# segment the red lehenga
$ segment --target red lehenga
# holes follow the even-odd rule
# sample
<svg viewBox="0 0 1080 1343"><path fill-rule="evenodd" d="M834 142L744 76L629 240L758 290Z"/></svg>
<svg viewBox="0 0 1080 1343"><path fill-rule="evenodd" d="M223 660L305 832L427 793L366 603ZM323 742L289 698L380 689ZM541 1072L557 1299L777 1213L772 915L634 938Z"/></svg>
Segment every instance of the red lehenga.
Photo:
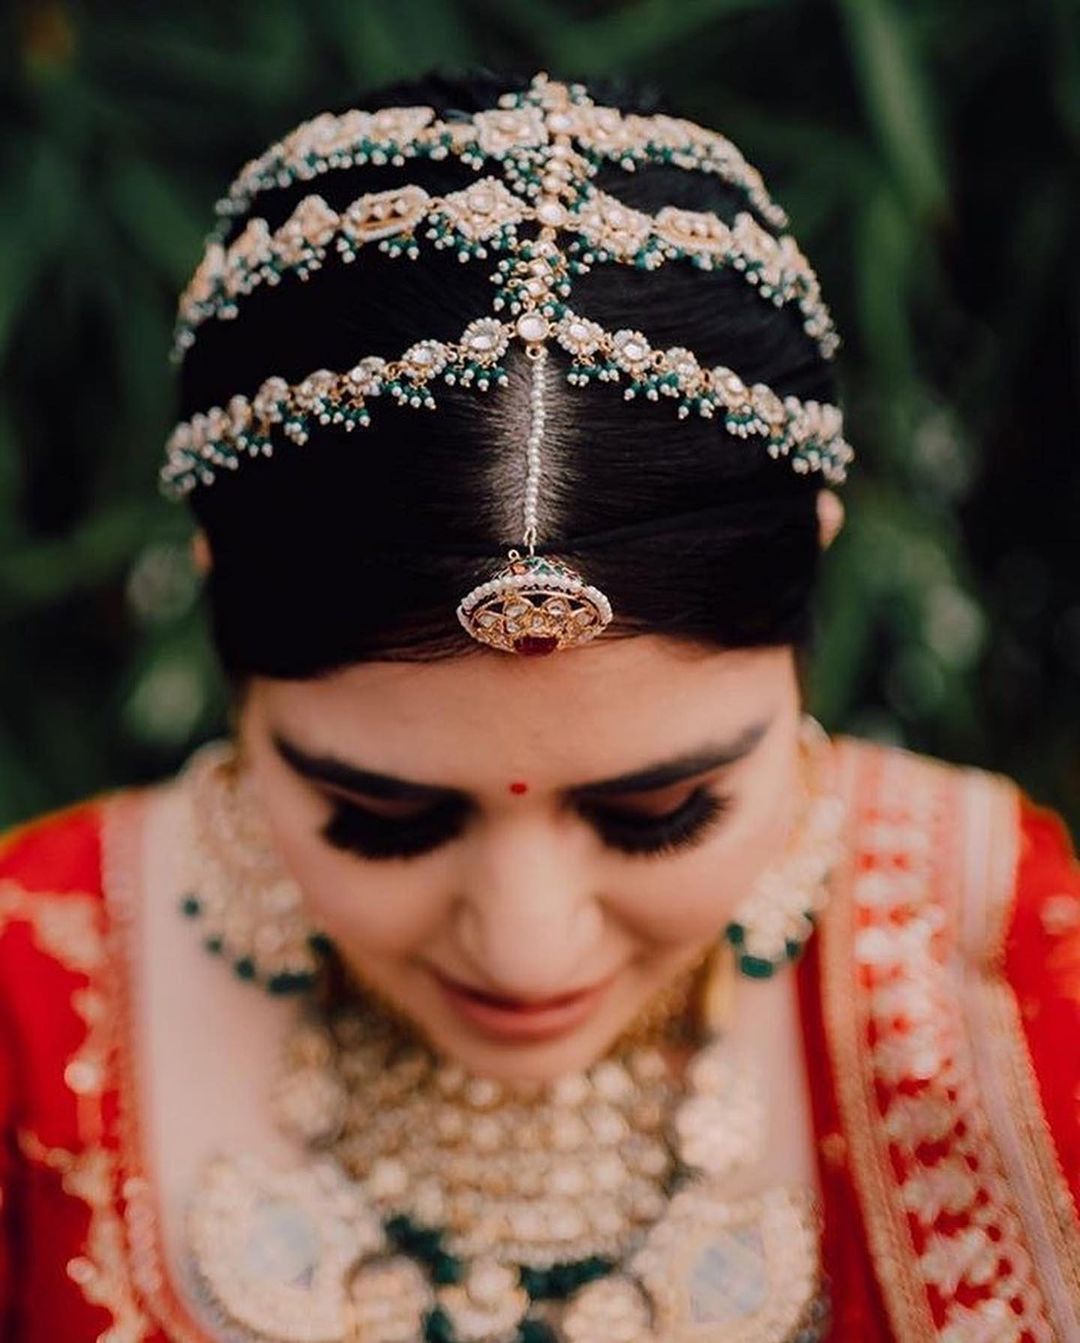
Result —
<svg viewBox="0 0 1080 1343"><path fill-rule="evenodd" d="M1080 1326L1080 875L1063 824L1003 778L841 738L837 746L851 819L846 861L834 875L832 900L798 972L825 1212L824 1252L838 1340L964 1343L1077 1343ZM175 1291L164 1266L153 1188L144 1163L131 1073L125 929L142 795L122 792L25 826L0 847L0 1112L3 1124L2 1338L13 1343L210 1343Z"/></svg>

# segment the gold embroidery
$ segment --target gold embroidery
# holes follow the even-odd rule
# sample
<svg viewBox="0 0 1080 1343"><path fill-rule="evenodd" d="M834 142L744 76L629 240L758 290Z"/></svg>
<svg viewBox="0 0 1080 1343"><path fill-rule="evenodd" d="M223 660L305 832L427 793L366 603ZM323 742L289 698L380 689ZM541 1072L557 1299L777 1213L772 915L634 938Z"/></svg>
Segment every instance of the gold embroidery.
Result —
<svg viewBox="0 0 1080 1343"><path fill-rule="evenodd" d="M0 927L12 921L26 922L30 925L40 948L74 973L92 975L100 966L103 956L100 901L93 895L79 892L56 894L49 892L32 892L16 882L9 879L0 882Z"/></svg>
<svg viewBox="0 0 1080 1343"><path fill-rule="evenodd" d="M1080 929L1080 897L1070 894L1062 893L1046 897L1040 911L1040 919L1045 932L1052 937L1060 937Z"/></svg>
<svg viewBox="0 0 1080 1343"><path fill-rule="evenodd" d="M33 1133L23 1131L18 1136L19 1147L26 1157L59 1173L64 1192L90 1207L91 1215L84 1252L68 1261L65 1269L87 1301L108 1311L113 1321L111 1328L99 1337L109 1343L140 1343L149 1336L150 1326L131 1289L126 1270L126 1258L122 1224L114 1205L115 1191L111 1156L103 1146L93 1146L80 1153L45 1146Z"/></svg>
<svg viewBox="0 0 1080 1343"><path fill-rule="evenodd" d="M834 1131L824 1134L819 1140L819 1148L825 1160L834 1167L843 1167L847 1161L847 1143L843 1134Z"/></svg>
<svg viewBox="0 0 1080 1343"><path fill-rule="evenodd" d="M863 1212L869 1245L893 1330L906 1343L923 1343L936 1337L934 1323L917 1270L915 1250L905 1214L896 1200L873 1090L873 1080L865 1061L865 995L857 992L854 980L855 959L856 907L853 894L856 872L856 836L850 835L843 867L835 874L833 895L823 915L821 933L822 1003L836 1087L851 1164ZM881 757L856 741L838 742L839 769L844 795L854 803L874 790ZM881 898L889 892L883 873L866 893ZM848 813L854 823L858 806L852 806Z"/></svg>
<svg viewBox="0 0 1080 1343"><path fill-rule="evenodd" d="M976 1074L984 1101L986 1117L1019 1218L1014 1242L1029 1251L1047 1309L1061 1338L1080 1332L1080 1226L1040 1100L1037 1081L1020 1018L1020 1008L1004 973L1004 949L1015 896L1019 830L1018 793L1009 781L988 775L973 775L968 788L970 850L957 888L964 939L964 1008Z"/></svg>
<svg viewBox="0 0 1080 1343"><path fill-rule="evenodd" d="M87 1027L83 1041L65 1065L64 1082L76 1098L77 1129L81 1143L98 1143L102 1134L100 1098L105 1082L110 1043L105 1000L93 982L104 961L101 901L95 896L79 892L65 893L30 892L14 881L0 882L0 928L13 920L30 925L39 948L73 973L86 976L91 983L73 990L70 1002Z"/></svg>
<svg viewBox="0 0 1080 1343"><path fill-rule="evenodd" d="M41 950L56 959L70 972L87 976L90 984L73 989L70 1003L86 1025L85 1038L66 1063L63 1079L76 1098L76 1122L81 1151L47 1146L28 1130L17 1135L23 1155L59 1173L63 1192L89 1206L90 1220L83 1252L69 1261L66 1270L87 1301L108 1311L113 1319L108 1343L139 1343L148 1336L149 1324L136 1302L126 1271L123 1227L115 1207L115 1187L111 1156L103 1144L102 1096L106 1086L112 1035L108 1000L97 984L105 963L101 903L95 896L78 892L62 894L31 892L14 882L0 883L0 926L15 921L28 923Z"/></svg>
<svg viewBox="0 0 1080 1343"><path fill-rule="evenodd" d="M959 948L971 945L976 926L982 948L1002 947L1014 869L1016 814L987 805L1004 785L985 774L960 771L899 752L847 743L851 761L846 777L855 825L842 899L835 899L823 922L823 1000L839 1097L870 1246L895 1334L902 1339L962 1343L1052 1338L1045 1294L1061 1245L1041 1254L1027 1201L1015 1193L991 1091L972 1054L995 1037L986 1029L968 1039L961 991ZM1037 1103L1033 1076L1016 1083L1016 1112ZM975 912L954 900L960 886L990 898ZM1060 1337L1069 1337L1068 1316L1059 1316ZM1049 1190L1033 1195L1046 1214Z"/></svg>
<svg viewBox="0 0 1080 1343"><path fill-rule="evenodd" d="M955 1302L950 1305L946 1325L941 1334L941 1343L1018 1343L1022 1333L1022 1322L1004 1301L997 1299L988 1299L968 1308Z"/></svg>

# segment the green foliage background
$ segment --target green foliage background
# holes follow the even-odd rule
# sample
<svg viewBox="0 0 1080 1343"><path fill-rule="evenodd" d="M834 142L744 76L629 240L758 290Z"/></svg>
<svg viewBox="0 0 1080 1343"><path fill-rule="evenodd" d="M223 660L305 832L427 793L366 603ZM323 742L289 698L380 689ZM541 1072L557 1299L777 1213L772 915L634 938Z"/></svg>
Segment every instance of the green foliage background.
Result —
<svg viewBox="0 0 1080 1343"><path fill-rule="evenodd" d="M1080 24L1073 0L592 0L249 0L96 4L27 3L6 12L0 226L0 824L114 784L158 776L222 723L225 705L186 553L187 514L158 499L154 477L174 406L167 354L175 299L199 257L215 199L242 163L299 121L387 79L469 62L575 77L619 73L666 87L684 114L724 130L762 170L816 268L845 342L840 357L849 430L861 458L846 495L850 522L829 563L813 682L814 707L828 724L1005 771L1080 826L1080 473L1077 462L1077 145L1080 128Z"/></svg>

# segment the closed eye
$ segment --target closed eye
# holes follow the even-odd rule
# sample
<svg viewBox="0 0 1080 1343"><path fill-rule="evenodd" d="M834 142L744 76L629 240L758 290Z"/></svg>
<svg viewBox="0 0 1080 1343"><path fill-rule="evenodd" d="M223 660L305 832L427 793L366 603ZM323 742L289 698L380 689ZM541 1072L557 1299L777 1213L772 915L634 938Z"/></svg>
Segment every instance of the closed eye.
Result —
<svg viewBox="0 0 1080 1343"><path fill-rule="evenodd" d="M330 818L321 829L322 836L331 846L371 859L407 858L430 852L459 835L463 829L470 809L467 804L455 798L418 808L417 804L380 801L374 806L391 809L398 814L391 814L336 796L331 799L333 808Z"/></svg>
<svg viewBox="0 0 1080 1343"><path fill-rule="evenodd" d="M676 808L657 813L639 809L615 808L606 804L579 802L579 810L594 826L606 844L630 855L658 855L693 846L703 841L730 806L731 797L713 792L707 785L699 785Z"/></svg>
<svg viewBox="0 0 1080 1343"><path fill-rule="evenodd" d="M370 859L404 858L424 855L460 836L472 810L469 802L453 796L433 804L378 801L367 805L337 794L326 794L334 809L320 833L331 846ZM678 806L659 812L579 800L576 808L608 847L632 856L659 855L701 843L729 806L731 800L702 785L693 790Z"/></svg>

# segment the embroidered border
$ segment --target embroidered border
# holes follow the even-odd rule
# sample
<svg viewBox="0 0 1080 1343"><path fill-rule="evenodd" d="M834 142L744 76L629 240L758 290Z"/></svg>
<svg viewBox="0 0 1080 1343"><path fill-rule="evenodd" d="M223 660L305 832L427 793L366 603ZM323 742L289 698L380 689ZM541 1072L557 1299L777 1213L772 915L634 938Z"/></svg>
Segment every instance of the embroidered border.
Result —
<svg viewBox="0 0 1080 1343"><path fill-rule="evenodd" d="M861 800L875 793L881 759L851 739L837 741L838 781L849 804L849 831L843 867L834 874L832 897L823 915L820 939L823 1013L843 1127L874 1265L894 1334L908 1343L928 1343L935 1338L934 1323L916 1267L916 1256L906 1218L896 1202L871 1075L863 1059L866 1031L865 998L854 982L855 963L856 907L852 892L858 876L857 828Z"/></svg>
<svg viewBox="0 0 1080 1343"><path fill-rule="evenodd" d="M987 1116L1026 1235L1045 1300L1060 1337L1080 1337L1080 1241L1072 1201L1039 1098L1038 1084L1027 1046L1015 996L1004 976L1004 943L1015 894L1019 826L1017 789L1009 781L986 775L973 777L968 790L967 853L958 893L964 956L964 1006L975 1069L986 1105Z"/></svg>
<svg viewBox="0 0 1080 1343"><path fill-rule="evenodd" d="M849 1131L855 1181L894 1332L907 1343L938 1339L942 1343L1042 1343L1053 1338L1025 1235L991 1130L966 1032L961 1000L962 958L955 895L967 857L970 819L964 806L985 777L900 752L850 744L857 761L846 773L856 825L844 899L835 901L823 925L823 995L841 1106ZM1015 827L991 833L998 870L1008 870Z"/></svg>
<svg viewBox="0 0 1080 1343"><path fill-rule="evenodd" d="M40 949L72 973L86 978L87 984L72 990L71 1005L87 1026L84 1039L65 1064L64 1082L75 1097L77 1131L83 1148L78 1152L46 1145L33 1132L23 1129L16 1137L23 1157L59 1173L64 1193L88 1206L90 1217L83 1253L70 1259L65 1269L88 1303L105 1310L114 1322L106 1336L115 1343L142 1343L152 1329L135 1296L126 1270L123 1223L116 1209L116 1186L113 1156L103 1142L105 1128L103 1106L113 1045L115 1020L103 973L107 962L101 903L95 896L77 892L60 894L27 891L15 881L0 882L0 929L14 921L28 924Z"/></svg>

